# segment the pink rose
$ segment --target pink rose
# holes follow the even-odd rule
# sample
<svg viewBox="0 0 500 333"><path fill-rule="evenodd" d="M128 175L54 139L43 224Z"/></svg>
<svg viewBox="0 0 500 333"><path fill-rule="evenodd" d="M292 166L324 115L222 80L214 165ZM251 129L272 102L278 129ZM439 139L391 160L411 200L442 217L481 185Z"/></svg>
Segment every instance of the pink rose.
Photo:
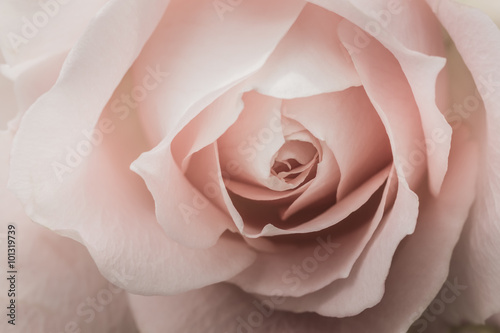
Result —
<svg viewBox="0 0 500 333"><path fill-rule="evenodd" d="M85 5L59 0L3 5L2 48L6 63L0 70L13 81L19 114L3 137L4 175L10 149L9 185L31 220L84 245L104 278L130 293L128 300L140 332L376 332L437 331L460 325L497 324L500 311L499 263L500 151L500 64L500 31L484 13L449 0L356 0L344 1L322 0L109 1L91 1ZM50 290L35 291L34 307L26 293L21 300L47 325L32 323L28 330L111 331L128 310L119 288L104 282L80 245L32 225L17 213L13 218L42 250L57 246L73 256L52 269L41 267L40 279L59 278L58 272L81 275L81 270L90 267L88 278L99 280L86 290L101 307L116 290L117 299L97 324L87 325L78 311L74 325L67 328L69 317L53 319L54 313L36 308L38 296L42 308L56 308L54 301L43 300ZM36 267L32 256L21 257L20 274ZM81 294L64 301L73 315L81 305ZM5 191L8 212L18 208ZM117 329L135 331L133 322ZM58 281L68 289L76 280ZM40 286L37 276L26 285ZM4 233L12 221L2 221Z"/></svg>

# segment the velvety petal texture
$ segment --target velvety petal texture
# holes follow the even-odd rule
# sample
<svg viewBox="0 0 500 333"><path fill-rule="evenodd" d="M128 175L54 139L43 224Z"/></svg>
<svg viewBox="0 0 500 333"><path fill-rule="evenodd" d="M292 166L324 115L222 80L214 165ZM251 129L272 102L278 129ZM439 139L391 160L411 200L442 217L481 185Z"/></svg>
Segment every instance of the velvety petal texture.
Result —
<svg viewBox="0 0 500 333"><path fill-rule="evenodd" d="M479 9L491 17L494 22L500 27L500 3L492 1L486 0L457 0L457 2L465 4Z"/></svg>
<svg viewBox="0 0 500 333"><path fill-rule="evenodd" d="M225 239L208 251L191 251L169 239L161 230L154 215L154 204L141 179L129 170L130 163L147 148L136 116L122 118L113 107L113 102L130 89L130 77L122 77L155 27L154 17L159 21L168 2L156 0L153 4L140 2L115 2L97 18L68 57L55 86L32 106L24 118L15 139L10 184L24 203L30 217L42 224L85 244L105 276L112 279L112 271L119 270L135 276L127 284L127 289L144 293L172 292L184 290L228 279L253 261L253 252L231 239ZM120 39L111 44L101 30L112 20L119 20L135 39ZM87 95L84 87L93 85L87 80L95 80L98 75L102 75L103 80L99 90ZM51 127L37 126L45 118L61 119ZM90 41L104 50L98 54L85 47ZM106 67L103 57L119 59L112 68ZM28 151L34 145L39 146L40 155L35 158ZM122 84L105 109L106 104L120 80ZM168 274L168 272L185 271L192 278L188 279L182 274ZM126 18L135 17L140 12L143 22ZM74 104L74 100L86 100L87 104ZM166 284L165 275L169 275L174 279ZM190 257L199 261L199 265L192 265ZM86 69L76 64L82 61L87 65ZM144 251L144 243L149 244L149 250ZM37 177L28 176L36 170ZM206 274L210 268L215 275ZM151 72L149 80L157 73ZM187 267L195 270L188 273Z"/></svg>
<svg viewBox="0 0 500 333"><path fill-rule="evenodd" d="M447 30L471 73L479 93L484 103L485 118L482 133L483 150L480 159L480 168L476 202L455 253L452 265L452 274L459 276L468 287L457 301L450 305L449 320L455 324L459 319L480 323L500 310L500 301L498 297L500 267L497 260L500 249L498 239L500 232L499 218L500 214L500 180L498 170L500 163L500 138L498 134L500 129L500 118L498 110L500 109L500 70L497 59L500 55L500 31L482 12L450 1L428 1ZM477 39L473 36L483 36Z"/></svg>
<svg viewBox="0 0 500 333"><path fill-rule="evenodd" d="M174 296L147 297L134 295L130 295L130 301L138 327L143 332L153 333L170 332L196 332L219 333L246 332L265 333L269 332L282 333L308 332L315 333L330 332L334 326L329 319L311 313L307 314L298 314L276 311L274 301L281 302L280 297L261 301L228 284L220 284Z"/></svg>
<svg viewBox="0 0 500 333"><path fill-rule="evenodd" d="M357 0L338 2L323 0L315 0L311 2L337 13L351 22L356 26L344 27L344 38L343 42L350 55L354 57L362 57L369 49L373 48L372 36L385 47L390 54L398 61L416 104L419 108L417 117L421 119L424 137L417 137L412 145L427 145L432 141L434 149L426 149L427 161L411 162L408 155L399 157L401 163L411 164L404 169L417 169L414 164L428 166L429 172L428 176L434 195L438 192L443 178L446 172L447 158L450 147L451 129L434 101L437 76L445 64L444 51L440 35L435 32L439 29L438 23L429 8L420 1L396 2ZM436 129L444 139L438 140L434 139ZM416 29L422 33L415 34ZM420 38L423 34L427 38Z"/></svg>
<svg viewBox="0 0 500 333"><path fill-rule="evenodd" d="M45 58L55 54L68 51L76 42L94 16L103 8L107 1L103 0L97 0L87 1L85 7L72 1L62 0L31 1L26 0L20 1L1 1L0 6L0 50L8 64L13 66Z"/></svg>
<svg viewBox="0 0 500 333"><path fill-rule="evenodd" d="M138 332L129 312L126 292L102 277L87 250L84 246L70 239L62 237L31 221L24 213L22 206L12 193L6 189L9 159L13 133L2 131L0 137L0 207L2 214L0 244L3 249L7 249L7 245L15 241L15 260L14 269L17 273L14 280L1 279L0 287L5 291L0 297L2 304L7 305L15 298L16 318L13 322L15 326L7 322L12 318L4 316L0 324L1 332L59 332L77 330L84 332L134 333ZM125 282L131 277L116 271L111 281L115 282L119 279ZM3 272L12 271L12 267L7 267L7 260L1 260L0 267ZM16 295L10 298L7 292L11 288ZM16 284L13 289L11 283ZM13 229L8 229L11 224Z"/></svg>
<svg viewBox="0 0 500 333"><path fill-rule="evenodd" d="M270 58L253 79L257 84L257 89L260 93L281 98L294 98L310 96L324 93L343 90L352 86L360 86L360 81L354 68L345 55L336 33L338 25L343 18L318 6L311 4L307 4L294 24L275 50Z"/></svg>
<svg viewBox="0 0 500 333"><path fill-rule="evenodd" d="M14 89L14 82L10 79L0 73L0 100L2 101L2 105L0 111L0 130L5 130L6 128L7 122L14 118L17 112L17 103L15 98Z"/></svg>

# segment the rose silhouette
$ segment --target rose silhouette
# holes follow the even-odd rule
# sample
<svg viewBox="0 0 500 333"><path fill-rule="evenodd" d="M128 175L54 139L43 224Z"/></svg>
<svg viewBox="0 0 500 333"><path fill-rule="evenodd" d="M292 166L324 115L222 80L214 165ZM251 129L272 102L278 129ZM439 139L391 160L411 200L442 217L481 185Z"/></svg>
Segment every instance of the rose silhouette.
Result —
<svg viewBox="0 0 500 333"><path fill-rule="evenodd" d="M54 42L54 52L43 53L36 38L47 38L36 15L28 23L40 30L25 42L11 34L2 50L10 67L3 71L14 79L22 101L19 116L11 125L12 142L9 185L33 221L85 245L103 276L130 292L130 301L139 329L148 332L300 331L405 332L413 324L416 331L469 323L482 323L500 311L494 258L498 251L498 185L498 124L500 31L484 14L451 1L214 1L113 1L89 5L88 26L63 33L65 43ZM116 272L131 277L125 280L116 279ZM202 310L190 309L198 301ZM474 25L474 35L464 27Z"/></svg>

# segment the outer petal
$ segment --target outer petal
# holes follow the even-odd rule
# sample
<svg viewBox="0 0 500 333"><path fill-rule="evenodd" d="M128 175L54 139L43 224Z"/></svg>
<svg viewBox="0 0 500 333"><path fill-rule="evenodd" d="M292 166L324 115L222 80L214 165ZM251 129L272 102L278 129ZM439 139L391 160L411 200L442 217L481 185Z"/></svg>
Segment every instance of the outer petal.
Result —
<svg viewBox="0 0 500 333"><path fill-rule="evenodd" d="M0 6L0 49L9 65L15 65L50 56L54 54L65 53L74 45L91 20L108 0L93 0L82 3L72 1L50 0L38 1L22 0L20 1L1 1Z"/></svg>
<svg viewBox="0 0 500 333"><path fill-rule="evenodd" d="M486 112L483 154L480 159L480 179L478 185L476 202L455 254L451 273L461 278L469 287L459 299L449 307L450 313L456 314L448 319L454 322L459 319L481 322L500 310L500 299L497 294L500 289L500 265L498 259L500 252L500 185L500 135L500 67L497 62L500 57L500 31L484 13L446 0L441 1L428 1L455 43L457 48L470 71L483 100Z"/></svg>
<svg viewBox="0 0 500 333"><path fill-rule="evenodd" d="M148 297L131 295L130 300L136 321L141 332L153 333L178 332L231 333L237 332L268 333L320 333L331 332L333 321L328 318L321 317L315 314L298 314L276 311L271 299L262 302L243 292L237 288L228 284L220 284L174 296L164 297Z"/></svg>
<svg viewBox="0 0 500 333"><path fill-rule="evenodd" d="M9 96L0 96L2 102L8 110L1 110L2 116L13 118L15 111L18 111L18 117L10 126L17 127L22 116L27 110L40 96L48 91L55 83L58 77L63 63L68 53L64 53L58 54L28 62L12 67L8 65L0 65L0 75L3 74L2 79L10 78L10 87L0 90L2 94Z"/></svg>
<svg viewBox="0 0 500 333"><path fill-rule="evenodd" d="M420 213L415 232L411 236L404 240L398 249L391 266L391 270L387 280L384 296L381 302L371 309L366 310L358 316L344 320L343 323L349 333L354 327L356 332L406 332L413 322L418 318L440 290L448 275L448 267L454 247L459 237L475 196L474 190L476 182L478 149L476 144L469 142L464 132L453 137L453 147L450 156L450 168L445 180L441 194L436 198L426 195L421 204ZM450 274L448 282L463 285L467 283L460 277ZM417 327L422 332L421 323ZM463 297L463 290L462 295L458 297L457 301ZM445 305L449 307L455 303Z"/></svg>
<svg viewBox="0 0 500 333"><path fill-rule="evenodd" d="M457 0L457 2L463 3L481 10L485 13L490 16L497 25L498 26L500 26L500 2L487 0Z"/></svg>
<svg viewBox="0 0 500 333"><path fill-rule="evenodd" d="M0 322L0 331L5 332L59 332L80 329L82 333L102 332L107 333L132 333L137 332L129 313L126 293L113 285L102 277L85 247L70 239L62 237L30 221L23 211L22 207L16 198L6 188L8 169L8 154L11 147L12 133L0 132L0 209L2 213L0 236L0 247L6 250L8 224L15 225L16 251L16 307L17 312L15 327L7 323L10 318L4 316ZM3 305L9 304L10 300L7 296L7 292L1 292L0 300ZM9 290L9 281L2 277L0 287L5 291ZM6 260L0 260L0 268L4 273L11 269L6 266ZM95 311L89 303L93 298L98 303ZM122 276L117 278L127 278Z"/></svg>
<svg viewBox="0 0 500 333"><path fill-rule="evenodd" d="M228 279L249 265L253 259L253 253L241 242L224 237L214 246L205 250L193 250L177 244L164 234L154 215L154 203L141 178L128 169L130 164L143 150L147 149L140 134L136 115L124 120L114 119L111 110L107 107L97 129L103 129L102 125L106 120L113 125L111 133L100 132L102 143L96 144L97 137L87 141L81 138L80 142L95 145L88 157L81 157L80 165L72 165L71 174L65 174L62 183L58 181L53 169L49 169L43 176L55 179L40 190L40 198L33 207L33 219L38 222L84 243L87 247L105 276L112 279L113 269L134 277L127 284L121 286L138 293L169 293L199 287ZM13 152L14 158L33 157L32 151L20 144ZM58 161L65 163L76 155L70 155ZM77 143L67 148L78 150L81 145ZM26 116L21 126L30 126ZM14 181L17 172L12 172ZM119 89L116 96L122 93ZM22 186L22 182L16 184Z"/></svg>
<svg viewBox="0 0 500 333"><path fill-rule="evenodd" d="M418 1L355 0L345 1L311 0L310 1L333 11L358 26L350 28L349 38L342 41L352 56L358 56L367 53L373 43L370 36L359 28L366 29L391 53L395 56L410 86L412 94L419 109L424 138L419 140L420 144L426 144L429 182L434 195L438 193L447 168L447 159L450 147L451 129L438 108L436 98L436 80L445 63L444 59L440 57L444 52L438 23L425 3ZM446 140L436 140L436 128ZM421 32L416 35L415 31Z"/></svg>
<svg viewBox="0 0 500 333"><path fill-rule="evenodd" d="M207 106L229 89L261 68L300 14L305 4L305 0L279 0L270 2L266 0L243 2L237 7L222 13L213 8L222 1L194 0L190 1L174 0L167 10L158 27L142 51L133 69L136 76L140 78L144 77L144 68L157 64L170 74L159 89L152 92L150 97L141 106L141 117L148 131L148 137L155 146L164 138L167 144L178 132Z"/></svg>
<svg viewBox="0 0 500 333"><path fill-rule="evenodd" d="M0 110L0 130L4 130L6 127L8 121L12 119L15 115L17 110L17 103L15 99L13 82L0 73L0 99L1 103Z"/></svg>
<svg viewBox="0 0 500 333"><path fill-rule="evenodd" d="M33 220L85 244L105 276L112 279L114 270L130 275L132 279L126 285L118 281L121 286L136 292L149 293L169 293L198 287L228 279L249 265L254 258L246 246L226 237L210 250L204 252L186 249L166 237L155 219L153 202L141 179L129 170L130 163L147 147L142 136L137 115L128 110L128 117L122 119L111 106L129 88L130 78L125 78L95 128L104 105L160 18L168 1L114 1L93 24L70 54L57 83L49 92L37 100L23 118L14 144L10 182ZM131 39L108 39L106 25L112 21L130 35ZM95 86L95 82L100 82L99 88L87 95L88 87ZM104 59L114 59L115 66L108 67ZM96 52L89 44L102 48L102 52Z"/></svg>

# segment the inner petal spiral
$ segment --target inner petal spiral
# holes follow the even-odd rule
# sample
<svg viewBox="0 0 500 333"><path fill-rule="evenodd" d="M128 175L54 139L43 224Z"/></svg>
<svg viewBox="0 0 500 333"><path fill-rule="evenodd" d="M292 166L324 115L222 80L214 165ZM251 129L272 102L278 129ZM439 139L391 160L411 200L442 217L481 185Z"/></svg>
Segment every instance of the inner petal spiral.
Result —
<svg viewBox="0 0 500 333"><path fill-rule="evenodd" d="M271 174L282 181L298 186L307 179L318 160L319 153L312 143L302 141L295 140L291 141L287 141L279 150L274 160L274 164L271 169Z"/></svg>

